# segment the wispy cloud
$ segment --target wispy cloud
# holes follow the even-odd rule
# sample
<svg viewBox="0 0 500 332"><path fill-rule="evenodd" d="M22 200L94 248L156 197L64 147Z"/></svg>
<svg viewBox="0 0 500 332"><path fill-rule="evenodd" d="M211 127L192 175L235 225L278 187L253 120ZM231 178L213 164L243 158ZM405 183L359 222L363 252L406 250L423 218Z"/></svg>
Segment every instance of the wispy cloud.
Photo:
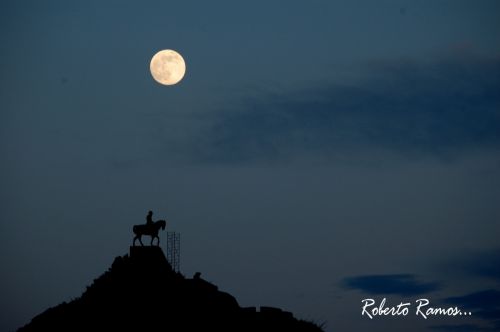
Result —
<svg viewBox="0 0 500 332"><path fill-rule="evenodd" d="M489 59L467 58L424 65L408 62L396 62L377 66L365 80L348 86L325 83L306 90L274 95L264 95L243 103L231 109L218 112L215 124L197 138L198 157L208 160L225 161L235 161L278 158L305 152L331 155L340 150L373 147L387 149L403 153L437 154L471 148L500 147L500 59Z"/></svg>
<svg viewBox="0 0 500 332"><path fill-rule="evenodd" d="M359 290L368 294L377 295L386 295L395 294L403 296L411 296L429 293L440 289L441 287L439 283L433 282L420 282L414 274L390 274L388 275L370 275L350 277L344 279L341 283L342 286L347 289L354 289Z"/></svg>

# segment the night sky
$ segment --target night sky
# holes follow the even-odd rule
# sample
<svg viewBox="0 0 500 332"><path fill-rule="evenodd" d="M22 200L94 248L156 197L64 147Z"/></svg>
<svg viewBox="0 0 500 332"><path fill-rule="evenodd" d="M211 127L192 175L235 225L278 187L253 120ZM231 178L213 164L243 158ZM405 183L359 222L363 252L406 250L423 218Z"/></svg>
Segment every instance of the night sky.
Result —
<svg viewBox="0 0 500 332"><path fill-rule="evenodd" d="M25 1L1 1L0 15L0 330L14 330L47 308L76 297L120 255L126 254L132 242L132 225L145 222L147 210L154 210L153 219L168 219L167 229L181 233L181 271L188 277L201 270L202 277L235 296L241 306L276 306L293 312L298 317L326 324L326 331L455 331L500 329L500 3L496 1L170 1ZM472 316L428 319L381 317L371 320L361 314L361 299L385 297L392 304L427 297L435 306L456 305L472 312ZM175 86L163 86L151 79L149 59L160 49L174 49L183 55L188 69L183 80Z"/></svg>

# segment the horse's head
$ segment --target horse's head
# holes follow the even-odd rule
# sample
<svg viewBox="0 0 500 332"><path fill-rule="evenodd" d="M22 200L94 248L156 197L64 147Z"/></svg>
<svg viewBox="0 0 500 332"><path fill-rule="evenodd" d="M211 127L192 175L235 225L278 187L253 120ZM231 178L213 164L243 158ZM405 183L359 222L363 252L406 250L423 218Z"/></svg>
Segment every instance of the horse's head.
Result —
<svg viewBox="0 0 500 332"><path fill-rule="evenodd" d="M157 222L163 231L165 229L166 225L166 221L164 220L158 220Z"/></svg>

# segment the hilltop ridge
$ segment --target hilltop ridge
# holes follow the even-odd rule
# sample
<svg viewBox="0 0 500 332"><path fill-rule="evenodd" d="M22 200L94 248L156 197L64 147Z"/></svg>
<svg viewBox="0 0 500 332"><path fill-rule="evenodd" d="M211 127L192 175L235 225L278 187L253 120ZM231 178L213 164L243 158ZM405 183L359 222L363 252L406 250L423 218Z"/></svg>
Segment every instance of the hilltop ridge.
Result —
<svg viewBox="0 0 500 332"><path fill-rule="evenodd" d="M258 312L255 307L247 308L240 307L236 299L230 294L220 291L217 286L202 279L199 274L192 278L186 278L180 273L173 270L160 247L152 246L130 247L130 255L116 257L110 268L90 285L81 296L69 302L64 302L34 317L31 322L18 330L19 332L42 331L135 330L176 331L216 330L221 331L270 331L277 330L282 331L318 332L322 329L312 323L296 319L292 313L276 308L262 306Z"/></svg>

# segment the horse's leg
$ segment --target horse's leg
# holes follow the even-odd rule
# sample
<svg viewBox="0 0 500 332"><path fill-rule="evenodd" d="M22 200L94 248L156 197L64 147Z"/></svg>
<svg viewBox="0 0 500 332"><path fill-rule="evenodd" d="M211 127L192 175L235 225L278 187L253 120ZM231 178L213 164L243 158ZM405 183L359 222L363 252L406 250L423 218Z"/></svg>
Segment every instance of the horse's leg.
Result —
<svg viewBox="0 0 500 332"><path fill-rule="evenodd" d="M159 241L155 244L159 247L160 245L160 237L158 235L158 228L155 233L155 238Z"/></svg>
<svg viewBox="0 0 500 332"><path fill-rule="evenodd" d="M141 245L141 246L145 246L144 245L142 241L142 235L138 235L139 237L139 241Z"/></svg>
<svg viewBox="0 0 500 332"><path fill-rule="evenodd" d="M138 237L139 236L135 236L133 240L133 246L135 246L136 241Z"/></svg>

